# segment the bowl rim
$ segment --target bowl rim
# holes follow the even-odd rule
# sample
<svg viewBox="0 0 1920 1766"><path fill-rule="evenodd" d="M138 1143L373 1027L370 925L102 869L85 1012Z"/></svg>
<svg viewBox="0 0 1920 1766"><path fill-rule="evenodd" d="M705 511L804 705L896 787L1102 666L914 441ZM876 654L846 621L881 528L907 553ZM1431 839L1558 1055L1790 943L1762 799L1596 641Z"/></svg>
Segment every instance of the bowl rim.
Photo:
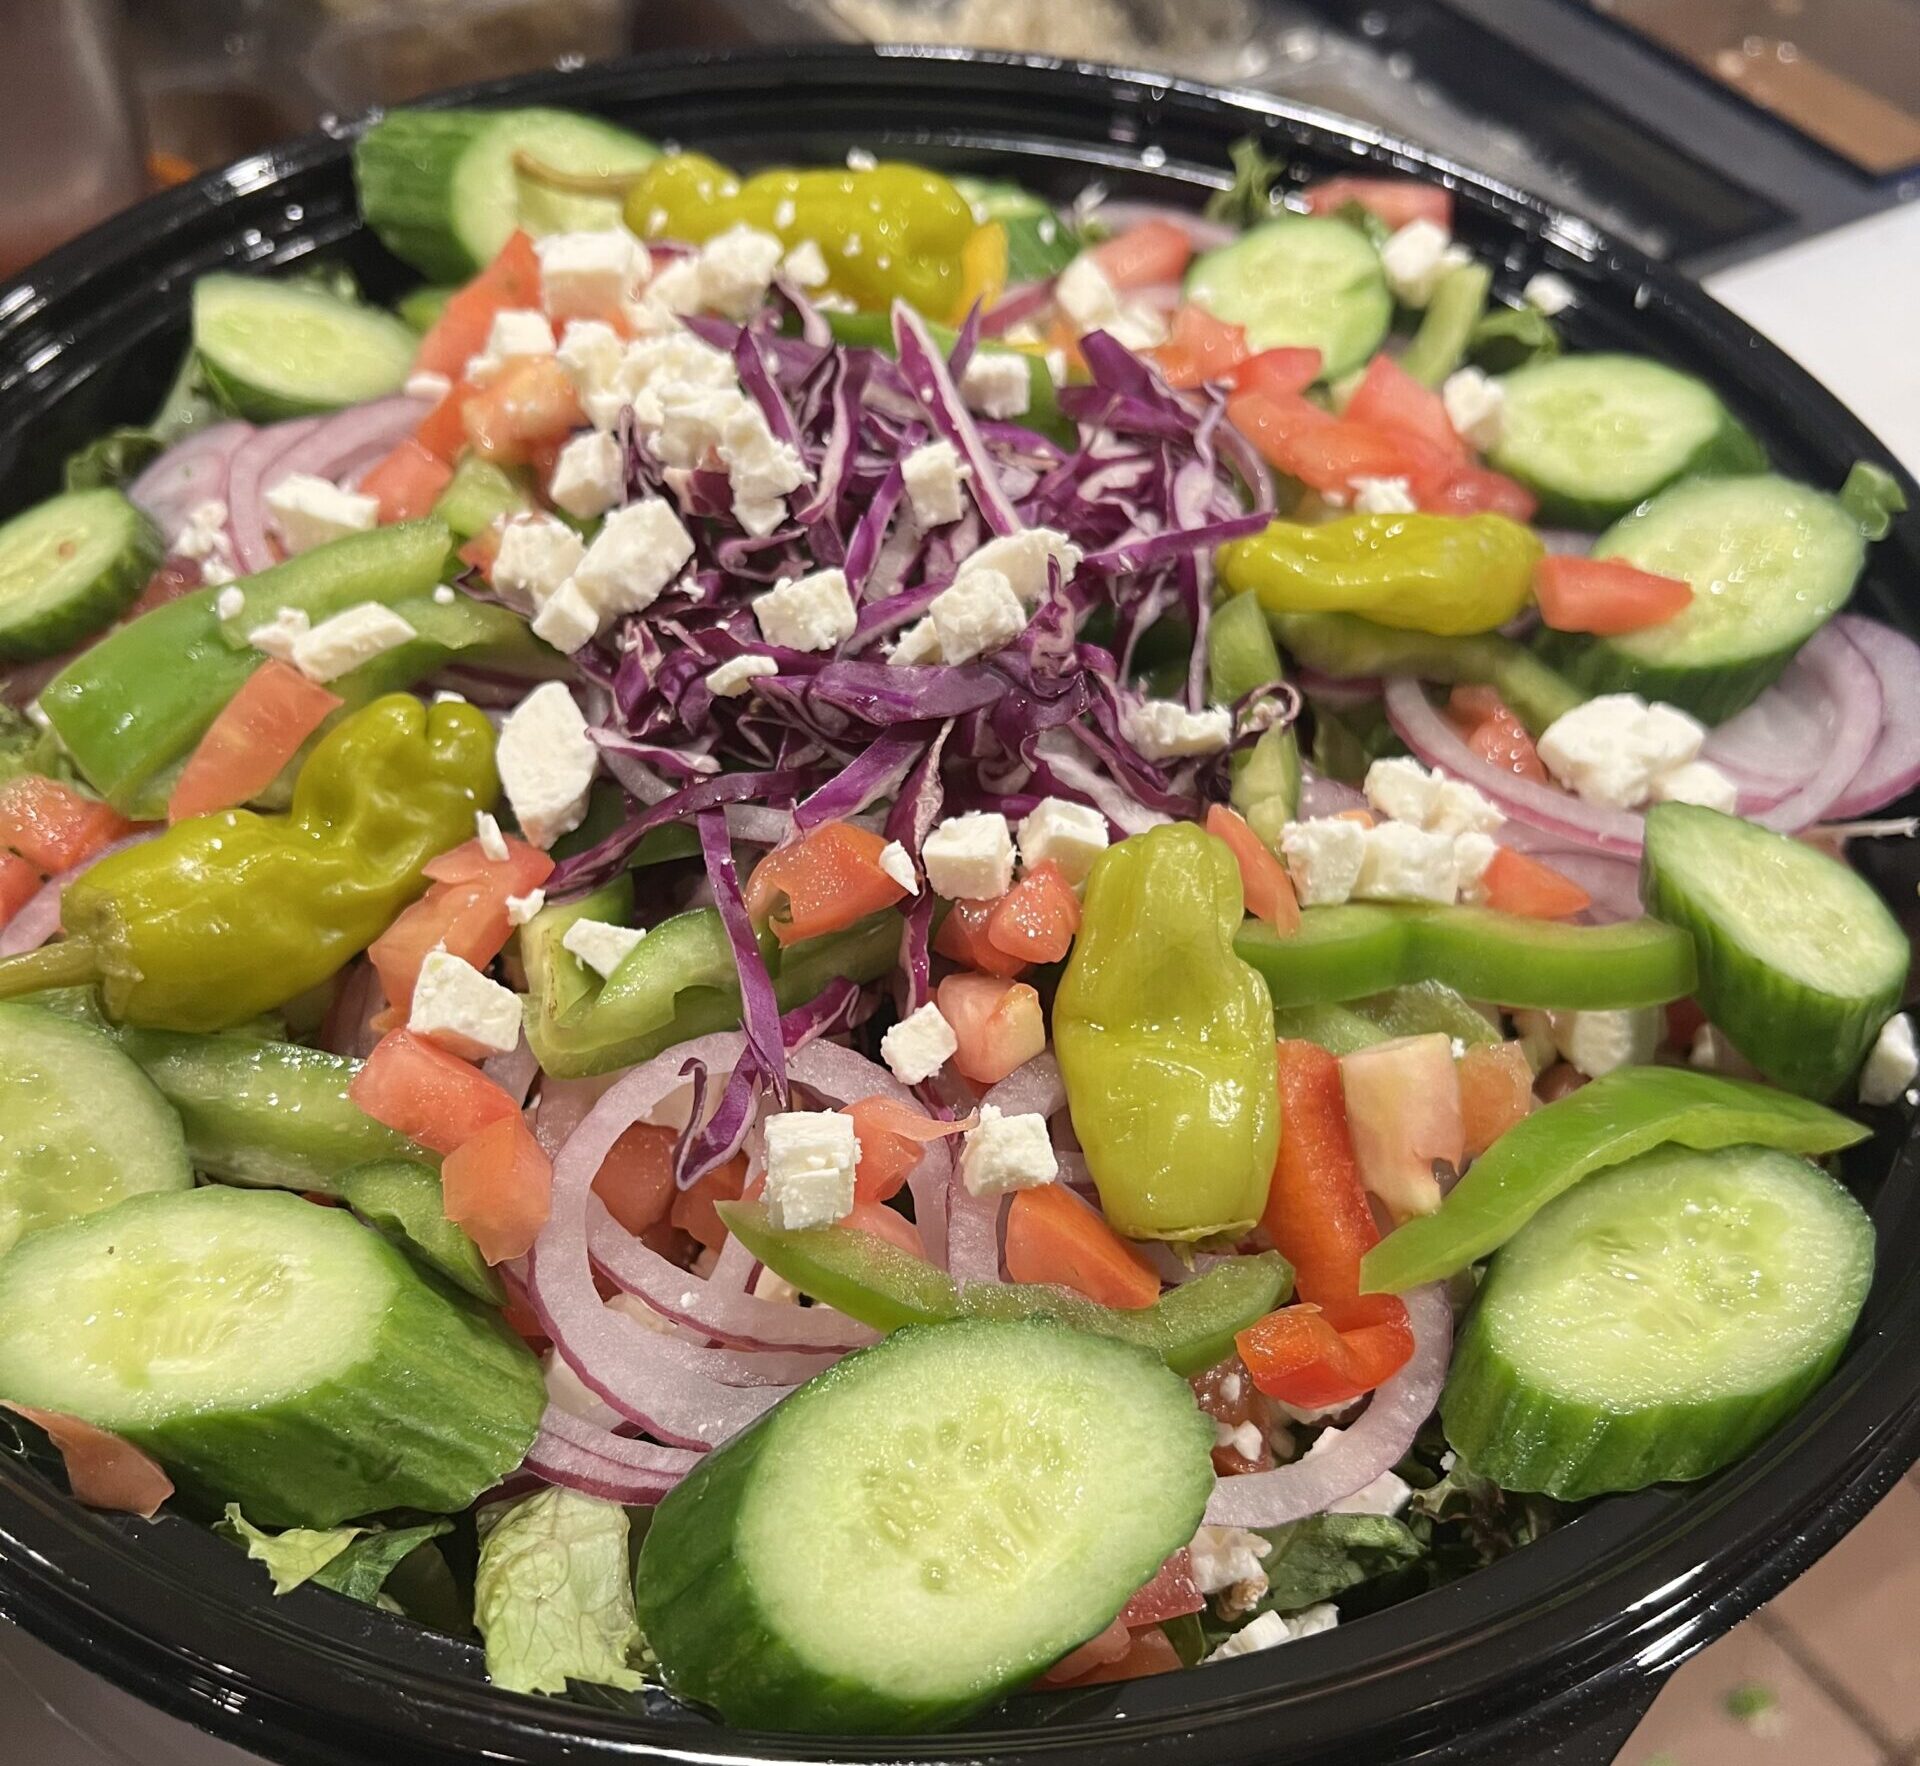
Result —
<svg viewBox="0 0 1920 1766"><path fill-rule="evenodd" d="M483 1754L507 1761L963 1760L987 1752L1061 1761L1184 1761L1199 1744L1218 1762L1334 1759L1364 1738L1374 1758L1506 1758L1670 1670L1786 1584L1855 1523L1920 1451L1920 1367L1901 1365L1900 1337L1920 1334L1920 1262L1878 1275L1868 1320L1830 1383L1755 1453L1703 1485L1612 1499L1501 1563L1290 1649L1283 1679L1271 1654L1076 1698L1077 1721L1030 1722L1039 1703L1016 1700L1007 1725L953 1736L881 1741L760 1735L502 1693L471 1678L472 1647L311 1589L271 1603L243 1558L177 1515L147 1522L86 1512L33 1470L0 1457L0 1613L157 1706L258 1752L324 1766L372 1755L425 1765ZM859 93L912 85L930 107L997 95L1095 107L1110 116L1105 155L1077 140L1047 142L1093 172L1141 166L1141 137L1176 119L1227 138L1251 130L1363 172L1419 174L1456 192L1466 225L1507 242L1506 274L1549 263L1596 302L1633 304L1624 325L1656 324L1721 386L1794 428L1805 455L1878 459L1920 500L1910 476L1812 377L1689 282L1572 214L1381 132L1269 96L1098 64L954 48L811 46L740 53L668 53L487 82L423 100L432 104L539 102L591 109L704 94L721 114L755 92L805 87L818 99L844 87L856 110L820 129L860 138ZM242 160L135 206L0 285L0 438L16 405L15 437L127 344L105 340L222 250L257 199L337 179L360 118ZM1916 1143L1905 1122L1884 1125L1874 1147L1891 1161L1875 1212L1910 1234L1920 1231ZM154 281L124 277L128 260L160 245L172 259ZM1920 522L1908 520L1887 548L1920 565ZM319 230L280 241L305 249L332 242ZM1895 614L1893 590L1880 586L1877 611Z"/></svg>

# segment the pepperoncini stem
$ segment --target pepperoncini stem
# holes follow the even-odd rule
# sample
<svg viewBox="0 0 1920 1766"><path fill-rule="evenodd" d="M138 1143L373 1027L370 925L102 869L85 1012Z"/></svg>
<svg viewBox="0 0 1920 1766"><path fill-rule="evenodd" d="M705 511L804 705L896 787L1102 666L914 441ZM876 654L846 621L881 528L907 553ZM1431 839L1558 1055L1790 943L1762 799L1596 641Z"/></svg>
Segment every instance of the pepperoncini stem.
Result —
<svg viewBox="0 0 1920 1766"><path fill-rule="evenodd" d="M98 952L86 940L68 939L0 960L0 999L16 998L54 988L90 985L101 978L102 969Z"/></svg>

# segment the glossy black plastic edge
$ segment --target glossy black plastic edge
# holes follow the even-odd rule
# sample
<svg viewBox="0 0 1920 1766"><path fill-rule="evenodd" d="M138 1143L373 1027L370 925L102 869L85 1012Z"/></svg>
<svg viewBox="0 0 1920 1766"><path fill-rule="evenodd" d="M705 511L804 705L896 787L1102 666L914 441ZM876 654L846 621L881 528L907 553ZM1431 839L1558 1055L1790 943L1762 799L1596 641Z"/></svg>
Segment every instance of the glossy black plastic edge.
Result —
<svg viewBox="0 0 1920 1766"><path fill-rule="evenodd" d="M476 1681L472 1648L315 1590L273 1602L241 1556L175 1516L148 1523L89 1514L24 1467L0 1465L0 1611L163 1708L287 1762L517 1762L847 1760L1116 1762L1517 1761L1551 1748L1608 1701L1634 1695L1782 1587L1866 1512L1920 1448L1920 1202L1909 1122L1886 1115L1849 1175L1871 1194L1885 1255L1859 1333L1832 1382L1754 1455L1704 1485L1613 1500L1490 1570L1287 1650L1074 1701L1017 1700L989 1729L888 1743L752 1735L504 1695ZM775 137L785 151L836 152L848 144L918 146L954 161L1014 153L1030 180L1098 175L1137 188L1199 187L1218 177L1228 142L1255 128L1321 173L1338 168L1420 172L1456 190L1460 233L1514 285L1549 267L1580 289L1575 337L1583 347L1639 347L1694 368L1719 384L1787 468L1833 483L1855 457L1898 467L1857 421L1776 350L1690 285L1567 215L1405 146L1277 101L1112 70L951 51L824 51L642 60L494 84L452 98L543 102L686 119L682 135L717 147ZM340 139L319 135L249 160L129 211L0 288L0 480L15 497L48 470L27 451L59 407L100 403L143 343L179 325L179 301L191 276L237 258L282 260L349 239L357 228ZM1879 550L1862 599L1909 627L1920 530L1909 517Z"/></svg>

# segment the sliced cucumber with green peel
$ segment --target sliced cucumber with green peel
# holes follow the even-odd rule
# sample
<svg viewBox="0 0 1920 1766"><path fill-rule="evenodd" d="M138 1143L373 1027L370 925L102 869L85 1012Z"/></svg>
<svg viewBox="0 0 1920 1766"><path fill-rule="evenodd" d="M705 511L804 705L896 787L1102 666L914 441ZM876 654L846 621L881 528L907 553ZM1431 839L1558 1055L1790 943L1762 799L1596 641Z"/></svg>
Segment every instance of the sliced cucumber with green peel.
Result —
<svg viewBox="0 0 1920 1766"><path fill-rule="evenodd" d="M1501 1487L1573 1500L1710 1474L1746 1453L1823 1382L1845 1347L1872 1280L1875 1231L1860 1205L1826 1173L1786 1152L1744 1146L1713 1152L1664 1148L1595 1177L1548 1206L1496 1256L1458 1345L1440 1410L1448 1441L1475 1471Z"/></svg>
<svg viewBox="0 0 1920 1766"><path fill-rule="evenodd" d="M1600 529L1676 480L1700 474L1760 473L1766 464L1762 450L1707 383L1643 356L1600 353L1542 360L1503 377L1504 411L1501 439L1488 461L1538 494L1541 521Z"/></svg>
<svg viewBox="0 0 1920 1766"><path fill-rule="evenodd" d="M1592 694L1629 691L1677 705L1710 723L1731 717L1773 682L1801 645L1848 601L1865 561L1865 543L1857 520L1836 498L1783 477L1765 475L1694 479L1670 487L1608 529L1593 548L1595 558L1617 557L1644 570L1687 580L1695 590L1691 605L1669 621L1632 633L1602 639L1547 632L1540 639L1543 654Z"/></svg>
<svg viewBox="0 0 1920 1766"><path fill-rule="evenodd" d="M416 332L391 314L306 286L273 282L264 278L217 273L201 277L193 286L193 343L206 376L223 404L240 415L260 422L326 411L397 393L408 375L419 342Z"/></svg>
<svg viewBox="0 0 1920 1766"><path fill-rule="evenodd" d="M1231 243L1200 255L1187 273L1186 298L1218 318L1245 327L1249 348L1312 347L1322 351L1322 378L1333 379L1368 360L1384 339L1393 319L1393 302L1376 248L1359 229L1333 218L1285 215L1258 225Z"/></svg>
<svg viewBox="0 0 1920 1766"><path fill-rule="evenodd" d="M840 1362L712 1454L657 1507L636 1570L637 1616L673 1692L716 1708L730 1724L768 1730L874 1735L950 1726L1027 1680L1106 1627L1169 1554L1191 1539L1212 1488L1213 1425L1196 1410L1190 1388L1144 1350L1042 1322L969 1322L907 1329Z"/></svg>
<svg viewBox="0 0 1920 1766"><path fill-rule="evenodd" d="M537 236L563 231L608 229L622 224L622 197L562 190L519 173L514 156L523 152L546 167L573 176L613 178L641 170L659 155L652 143L595 118L558 110L527 108L500 111L403 109L390 112L362 135L354 151L355 176L366 221L392 251L438 282L463 282L495 257L517 227Z"/></svg>
<svg viewBox="0 0 1920 1766"><path fill-rule="evenodd" d="M392 1246L344 1212L282 1194L216 1187L144 1197L31 1236L0 1261L0 1398L73 1415L133 1441L161 1461L187 1496L210 1505L234 1500L260 1525L320 1527L394 1507L456 1513L518 1466L535 1436L546 1393L537 1360L485 1313L428 1284Z"/></svg>
<svg viewBox="0 0 1920 1766"><path fill-rule="evenodd" d="M1882 899L1857 871L1802 841L1703 807L1675 803L1654 805L1647 814L1642 879L1648 910L1692 935L1698 952L1700 1005L1717 1028L1768 1078L1814 1098L1830 1097L1852 1078L1903 994L1911 959L1909 941Z"/></svg>
<svg viewBox="0 0 1920 1766"><path fill-rule="evenodd" d="M0 1005L0 1221L0 1254L29 1234L108 1207L138 1193L188 1189L194 1181L180 1122L156 1089L103 1030L24 1001Z"/></svg>
<svg viewBox="0 0 1920 1766"><path fill-rule="evenodd" d="M351 1169L338 1180L337 1192L357 1215L406 1253L475 1298L492 1305L504 1304L506 1289L466 1232L445 1216L443 1192L438 1171L413 1159L392 1159Z"/></svg>
<svg viewBox="0 0 1920 1766"><path fill-rule="evenodd" d="M164 542L150 520L116 489L104 487L57 495L0 525L0 660L30 660L56 654L112 622L134 601L161 560Z"/></svg>

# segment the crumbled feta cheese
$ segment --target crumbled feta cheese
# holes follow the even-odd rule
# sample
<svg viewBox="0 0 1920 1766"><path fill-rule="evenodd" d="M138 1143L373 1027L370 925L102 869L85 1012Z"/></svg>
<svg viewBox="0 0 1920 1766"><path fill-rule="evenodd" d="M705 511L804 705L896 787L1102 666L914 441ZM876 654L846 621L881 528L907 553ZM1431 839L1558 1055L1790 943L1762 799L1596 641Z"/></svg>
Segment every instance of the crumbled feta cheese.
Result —
<svg viewBox="0 0 1920 1766"><path fill-rule="evenodd" d="M215 601L216 616L223 621L236 619L245 610L245 596L243 591L231 584L221 589Z"/></svg>
<svg viewBox="0 0 1920 1766"><path fill-rule="evenodd" d="M734 226L706 241L699 253L699 286L702 305L737 321L745 321L759 309L780 266L784 248L777 236L742 225Z"/></svg>
<svg viewBox="0 0 1920 1766"><path fill-rule="evenodd" d="M1505 414L1505 394L1503 386L1476 367L1463 367L1449 376L1442 386L1442 399L1449 422L1461 439L1483 454L1497 447L1503 434Z"/></svg>
<svg viewBox="0 0 1920 1766"><path fill-rule="evenodd" d="M449 704L462 704L469 703L465 696L455 691L442 689L435 692L431 701L432 705Z"/></svg>
<svg viewBox="0 0 1920 1766"><path fill-rule="evenodd" d="M876 170L880 162L871 151L856 146L848 149L844 161L849 170L860 172Z"/></svg>
<svg viewBox="0 0 1920 1766"><path fill-rule="evenodd" d="M253 648L273 658L284 661L292 661L294 644L311 630L310 616L302 608L282 607L276 612L272 621L251 628L247 634L247 642Z"/></svg>
<svg viewBox="0 0 1920 1766"><path fill-rule="evenodd" d="M1659 1047L1665 1024L1664 1012L1659 1006L1629 1009L1551 1012L1546 1015L1546 1031L1559 1055L1588 1078L1598 1078L1625 1066L1651 1063Z"/></svg>
<svg viewBox="0 0 1920 1766"><path fill-rule="evenodd" d="M937 663L940 659L940 643L931 618L923 617L903 630L886 655L889 666L913 666Z"/></svg>
<svg viewBox="0 0 1920 1766"><path fill-rule="evenodd" d="M1523 288L1522 297L1526 303L1548 317L1557 316L1573 305L1577 297L1573 288L1565 279L1551 272L1540 272L1531 277Z"/></svg>
<svg viewBox="0 0 1920 1766"><path fill-rule="evenodd" d="M1452 837L1391 820L1363 832L1363 855L1359 877L1352 890L1353 900L1418 901L1451 904L1458 898L1458 878Z"/></svg>
<svg viewBox="0 0 1920 1766"><path fill-rule="evenodd" d="M722 424L717 448L730 482L734 516L756 538L773 532L786 515L785 496L807 481L808 473L795 447L775 437L759 406L741 396Z"/></svg>
<svg viewBox="0 0 1920 1766"><path fill-rule="evenodd" d="M1018 842L1021 864L1027 870L1051 860L1073 886L1084 882L1099 856L1108 848L1110 837L1106 818L1095 808L1050 796L1041 800L1018 824Z"/></svg>
<svg viewBox="0 0 1920 1766"><path fill-rule="evenodd" d="M1330 1512L1394 1516L1407 1506L1412 1494L1411 1485L1390 1470L1381 1474L1361 1490L1328 1505ZM1303 1458L1308 1459L1333 1448L1345 1432L1337 1427L1327 1427L1309 1446Z"/></svg>
<svg viewBox="0 0 1920 1766"><path fill-rule="evenodd" d="M557 354L552 326L545 314L536 309L502 309L494 314L483 349L468 360L464 377L475 386L484 386L499 376L510 361L528 359Z"/></svg>
<svg viewBox="0 0 1920 1766"><path fill-rule="evenodd" d="M499 545L491 574L492 587L504 594L527 596L537 605L544 602L570 576L585 554L585 544L571 526L548 515L514 517L501 529Z"/></svg>
<svg viewBox="0 0 1920 1766"><path fill-rule="evenodd" d="M505 899L509 925L516 928L528 924L543 910L545 903L544 889L536 888L523 895L510 895Z"/></svg>
<svg viewBox="0 0 1920 1766"><path fill-rule="evenodd" d="M620 373L625 347L620 337L609 324L597 320L568 322L562 333L556 353L586 407L591 397L604 393Z"/></svg>
<svg viewBox="0 0 1920 1766"><path fill-rule="evenodd" d="M447 606L454 605L458 598L456 592L450 585L440 584L435 587L432 594L432 599L436 605Z"/></svg>
<svg viewBox="0 0 1920 1766"><path fill-rule="evenodd" d="M992 900L1004 894L1012 885L1016 857L1006 817L996 812L970 812L941 821L923 840L921 856L929 887L938 895L949 900Z"/></svg>
<svg viewBox="0 0 1920 1766"><path fill-rule="evenodd" d="M414 370L403 383L403 392L406 397L437 404L452 391L452 381L444 374L430 370Z"/></svg>
<svg viewBox="0 0 1920 1766"><path fill-rule="evenodd" d="M752 601L753 611L763 637L770 643L795 650L815 652L833 650L852 636L858 622L844 571L830 567L796 579L785 580Z"/></svg>
<svg viewBox="0 0 1920 1766"><path fill-rule="evenodd" d="M544 600L530 623L534 635L564 654L573 654L597 636L601 615L580 590L573 579L569 579Z"/></svg>
<svg viewBox="0 0 1920 1766"><path fill-rule="evenodd" d="M709 691L717 697L732 698L749 693L752 681L779 673L779 665L773 658L756 655L740 655L723 662L706 675L705 683Z"/></svg>
<svg viewBox="0 0 1920 1766"><path fill-rule="evenodd" d="M1536 746L1541 759L1557 782L1590 801L1621 809L1640 807L1653 792L1656 781L1696 760L1706 735L1702 725L1673 706L1647 703L1632 693L1597 696L1561 716L1542 734Z"/></svg>
<svg viewBox="0 0 1920 1766"><path fill-rule="evenodd" d="M540 266L543 307L551 319L604 317L619 310L651 272L651 260L643 244L623 227L604 230L551 234L534 242Z"/></svg>
<svg viewBox="0 0 1920 1766"><path fill-rule="evenodd" d="M572 582L602 617L642 611L651 605L693 555L693 541L670 503L661 497L650 497L610 513L572 574Z"/></svg>
<svg viewBox="0 0 1920 1766"><path fill-rule="evenodd" d="M902 459L901 466L906 491L916 522L925 530L959 521L967 509L966 481L971 477L971 469L963 463L951 441L939 440L923 444Z"/></svg>
<svg viewBox="0 0 1920 1766"><path fill-rule="evenodd" d="M1267 1441L1258 1426L1248 1420L1236 1426L1216 1421L1216 1449L1232 1449L1245 1460L1256 1460Z"/></svg>
<svg viewBox="0 0 1920 1766"><path fill-rule="evenodd" d="M787 280L804 289L823 287L829 279L830 271L820 247L813 239L799 241L786 255L781 264L781 272Z"/></svg>
<svg viewBox="0 0 1920 1766"><path fill-rule="evenodd" d="M1353 490L1352 507L1358 513L1402 514L1415 512L1418 506L1405 477L1378 477L1354 476L1350 482Z"/></svg>
<svg viewBox="0 0 1920 1766"><path fill-rule="evenodd" d="M1055 301L1079 335L1102 329L1131 350L1149 349L1165 340L1165 326L1158 314L1142 303L1124 301L1093 253L1083 253L1062 273L1055 285Z"/></svg>
<svg viewBox="0 0 1920 1766"><path fill-rule="evenodd" d="M975 351L962 372L958 389L968 409L992 419L1003 420L1016 418L1028 412L1031 399L1031 379L1026 357L1014 352L982 348Z"/></svg>
<svg viewBox="0 0 1920 1766"><path fill-rule="evenodd" d="M558 507L584 520L600 515L620 502L625 494L625 463L617 437L610 432L587 432L573 438L560 449L549 484L549 499Z"/></svg>
<svg viewBox="0 0 1920 1766"><path fill-rule="evenodd" d="M487 811L475 811L476 836L484 858L492 863L506 863L510 856L510 851L496 818Z"/></svg>
<svg viewBox="0 0 1920 1766"><path fill-rule="evenodd" d="M858 1147L852 1117L837 1111L789 1111L770 1115L765 1122L766 1201L775 1225L785 1231L835 1224L853 1210Z"/></svg>
<svg viewBox="0 0 1920 1766"><path fill-rule="evenodd" d="M1336 816L1285 824L1281 834L1281 850L1302 906L1337 905L1349 900L1359 880L1366 850L1366 830L1358 821Z"/></svg>
<svg viewBox="0 0 1920 1766"><path fill-rule="evenodd" d="M1223 1641L1204 1661L1209 1664L1233 1659L1336 1628L1339 1621L1338 1609L1330 1603L1319 1603L1289 1615L1271 1611L1260 1614Z"/></svg>
<svg viewBox="0 0 1920 1766"><path fill-rule="evenodd" d="M378 521L379 504L376 498L342 490L330 481L312 474L294 473L281 478L263 498L274 519L274 525L289 554L297 554L346 535L371 529Z"/></svg>
<svg viewBox="0 0 1920 1766"><path fill-rule="evenodd" d="M1428 831L1451 836L1467 834L1490 835L1506 822L1506 814L1473 786L1457 780L1440 779L1426 824Z"/></svg>
<svg viewBox="0 0 1920 1766"><path fill-rule="evenodd" d="M1452 835L1457 888L1461 896L1472 901L1482 901L1485 895L1484 881L1486 873L1500 849L1490 835L1472 829Z"/></svg>
<svg viewBox="0 0 1920 1766"><path fill-rule="evenodd" d="M957 1036L931 999L891 1027L881 1038L881 1056L901 1084L916 1085L932 1077L957 1050Z"/></svg>
<svg viewBox="0 0 1920 1766"><path fill-rule="evenodd" d="M1860 1078L1860 1099L1865 1104L1879 1106L1893 1103L1905 1093L1920 1072L1920 1056L1917 1052L1913 1020L1903 1012L1892 1017L1883 1026L1863 1066Z"/></svg>
<svg viewBox="0 0 1920 1766"><path fill-rule="evenodd" d="M644 940L644 930L582 917L572 922L562 936L562 947L585 965L605 978L610 978L634 949Z"/></svg>
<svg viewBox="0 0 1920 1766"><path fill-rule="evenodd" d="M1058 1165L1044 1116L1037 1113L1004 1114L992 1105L981 1105L978 1126L964 1134L960 1165L962 1181L973 1196L992 1196L1044 1186L1057 1180Z"/></svg>
<svg viewBox="0 0 1920 1766"><path fill-rule="evenodd" d="M1695 760L1674 768L1654 779L1651 794L1655 801L1674 801L1703 806L1729 814L1735 813L1739 789L1731 778L1710 762Z"/></svg>
<svg viewBox="0 0 1920 1766"><path fill-rule="evenodd" d="M777 1304L798 1304L801 1291L793 1284L788 1282L769 1267L763 1266L755 1277L750 1290L754 1297Z"/></svg>
<svg viewBox="0 0 1920 1766"><path fill-rule="evenodd" d="M645 292L645 304L673 315L698 313L704 303L704 290L698 252L672 260L655 272Z"/></svg>
<svg viewBox="0 0 1920 1766"><path fill-rule="evenodd" d="M198 563L203 586L215 586L230 583L239 573L229 533L229 508L223 500L211 499L192 508L168 548L175 554Z"/></svg>
<svg viewBox="0 0 1920 1766"><path fill-rule="evenodd" d="M597 752L587 733L587 722L565 684L554 680L536 687L504 721L495 752L501 782L526 839L544 849L584 819L590 787L597 767Z"/></svg>
<svg viewBox="0 0 1920 1766"><path fill-rule="evenodd" d="M1394 299L1409 307L1426 307L1440 278L1448 270L1471 261L1470 254L1453 242L1448 228L1423 217L1411 221L1393 233L1382 246L1379 257Z"/></svg>
<svg viewBox="0 0 1920 1766"><path fill-rule="evenodd" d="M1363 788L1368 803L1380 817L1425 828L1434 811L1441 780L1417 760L1407 757L1389 757L1372 761L1365 776Z"/></svg>
<svg viewBox="0 0 1920 1766"><path fill-rule="evenodd" d="M1125 735L1146 759L1153 761L1217 753L1227 748L1232 736L1232 713L1225 707L1212 706L1195 712L1172 700L1142 699L1125 706L1121 721Z"/></svg>
<svg viewBox="0 0 1920 1766"><path fill-rule="evenodd" d="M521 1033L522 1003L518 995L485 976L466 960L439 949L427 953L421 966L411 1002L407 1029L466 1059L477 1059L515 1049Z"/></svg>
<svg viewBox="0 0 1920 1766"><path fill-rule="evenodd" d="M1057 564L1063 584L1071 580L1083 556L1082 550L1058 530L1042 527L1022 530L990 540L968 556L959 567L961 576L970 570L996 570L1005 577L1024 605L1036 605L1048 591L1051 566Z"/></svg>
<svg viewBox="0 0 1920 1766"><path fill-rule="evenodd" d="M368 601L346 609L293 639L290 660L301 672L317 682L331 681L377 656L417 638L416 628L389 606Z"/></svg>
<svg viewBox="0 0 1920 1766"><path fill-rule="evenodd" d="M918 893L919 881L911 856L899 841L889 841L882 849L878 862L882 871L909 894Z"/></svg>
<svg viewBox="0 0 1920 1766"><path fill-rule="evenodd" d="M1023 631L1029 615L1003 573L990 569L968 569L928 603L928 617L932 620L943 662L956 666L1003 646Z"/></svg>
<svg viewBox="0 0 1920 1766"><path fill-rule="evenodd" d="M1258 1581L1264 1590L1266 1578L1261 1562L1271 1553L1272 1544L1259 1534L1244 1528L1201 1525L1189 1546L1191 1572L1196 1589L1204 1595L1216 1594L1251 1581Z"/></svg>

